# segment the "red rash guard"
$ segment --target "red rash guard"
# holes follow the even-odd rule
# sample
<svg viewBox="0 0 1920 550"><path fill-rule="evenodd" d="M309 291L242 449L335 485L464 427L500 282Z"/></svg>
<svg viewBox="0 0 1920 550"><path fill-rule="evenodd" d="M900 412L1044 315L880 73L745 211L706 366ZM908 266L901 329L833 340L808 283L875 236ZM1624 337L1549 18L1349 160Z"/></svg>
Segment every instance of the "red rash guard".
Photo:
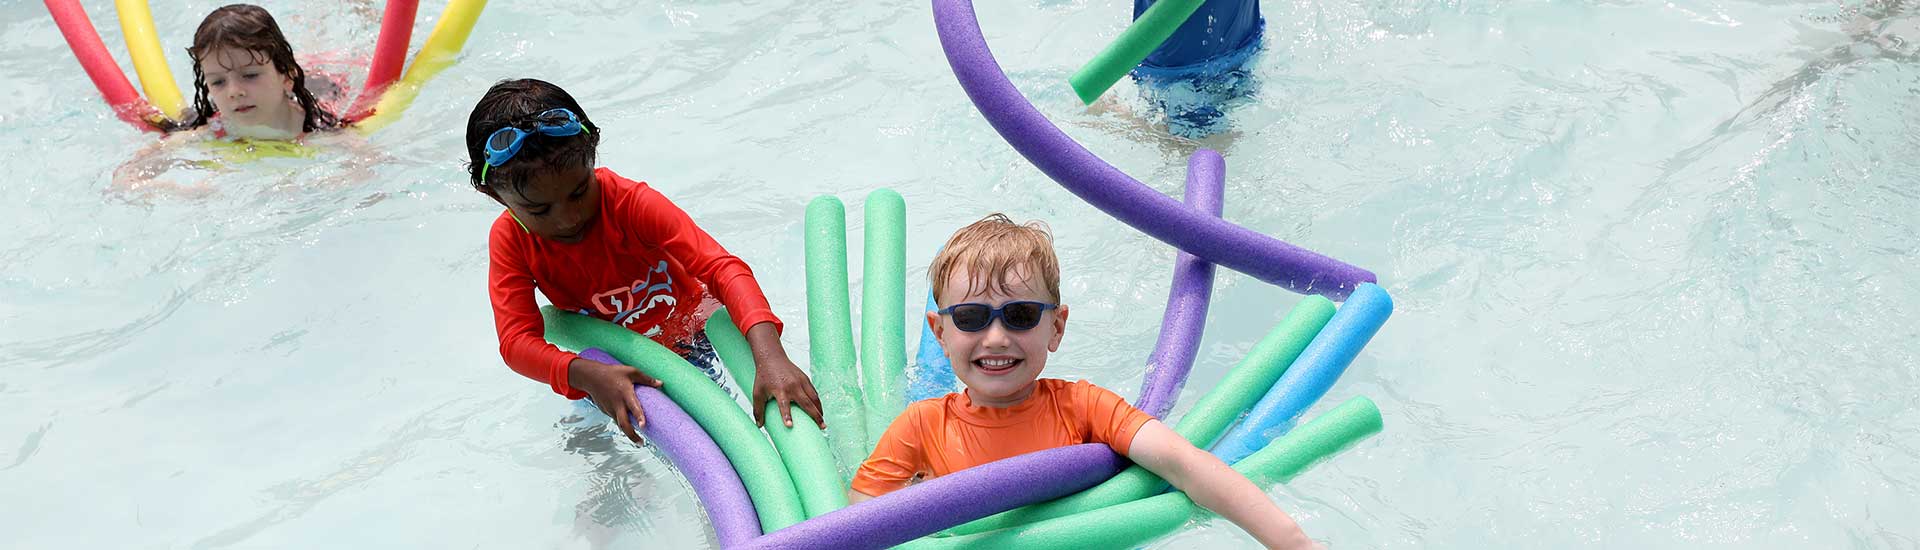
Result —
<svg viewBox="0 0 1920 550"><path fill-rule="evenodd" d="M645 183L626 179L605 168L595 170L600 192L600 212L579 243L561 243L527 233L507 211L498 216L490 231L489 291L503 360L516 372L549 385L555 392L575 400L588 395L568 385L568 365L577 355L560 350L545 340L543 323L532 292L537 288L554 306L613 322L669 346L687 341L700 331L706 317L700 306L710 289L729 310L742 334L757 323L770 322L781 328L747 263L729 253L673 203Z"/></svg>

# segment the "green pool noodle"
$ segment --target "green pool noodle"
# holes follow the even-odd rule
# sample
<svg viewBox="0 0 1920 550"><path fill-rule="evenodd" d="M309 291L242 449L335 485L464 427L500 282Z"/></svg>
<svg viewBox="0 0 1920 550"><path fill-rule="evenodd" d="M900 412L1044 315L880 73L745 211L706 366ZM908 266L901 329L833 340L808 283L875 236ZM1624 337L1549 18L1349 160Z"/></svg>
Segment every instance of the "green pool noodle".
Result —
<svg viewBox="0 0 1920 550"><path fill-rule="evenodd" d="M808 519L847 506L846 489L848 485L838 474L830 446L812 417L798 407L789 408L795 423L790 429L780 420L778 403L770 401L765 406L766 429L799 493L800 501ZM720 358L742 387L751 388L756 368L750 347L725 309L720 309L707 320L706 332Z"/></svg>
<svg viewBox="0 0 1920 550"><path fill-rule="evenodd" d="M753 359L750 346L734 324L727 309L723 307L714 311L705 324L704 330L717 355L721 360L722 366L750 401L752 397L752 391L757 372L757 366ZM775 418L769 414L768 418Z"/></svg>
<svg viewBox="0 0 1920 550"><path fill-rule="evenodd" d="M1067 549L1083 550L1135 548L1181 527L1191 518L1206 511L1192 502L1184 493L1172 492L1104 508L993 531L962 536L923 538L898 548L917 550L972 549L1042 550ZM1261 487L1288 481L1311 466L1380 431L1383 425L1376 404L1362 396L1353 398L1282 437L1232 467Z"/></svg>
<svg viewBox="0 0 1920 550"><path fill-rule="evenodd" d="M827 435L837 460L836 465L843 480L869 451L864 407L859 385L849 300L844 206L837 198L823 195L812 200L806 210L805 231L805 254L811 372L826 417Z"/></svg>
<svg viewBox="0 0 1920 550"><path fill-rule="evenodd" d="M1174 430L1199 448L1206 448L1264 395L1333 315L1336 308L1330 300L1320 296L1307 296L1243 358L1237 366L1183 416ZM1067 497L1004 512L956 527L948 532L954 534L973 534L1108 507L1158 494L1166 482L1140 466L1131 466L1104 483Z"/></svg>
<svg viewBox="0 0 1920 550"><path fill-rule="evenodd" d="M906 362L904 327L901 320L905 311L905 204L901 195L890 189L881 188L870 193L865 201L864 266L860 359L866 419L868 450L875 447L881 434L904 409L907 403L905 366Z"/></svg>
<svg viewBox="0 0 1920 550"><path fill-rule="evenodd" d="M1084 104L1091 104L1121 78L1136 67L1171 36L1203 4L1205 0L1160 0L1151 6L1134 21L1110 44L1069 78L1069 82Z"/></svg>
<svg viewBox="0 0 1920 550"><path fill-rule="evenodd" d="M754 505L764 532L771 532L804 520L805 515L793 482L781 461L753 421L723 389L680 356L648 338L608 322L546 306L541 309L547 339L558 346L574 350L597 348L663 382L661 390L683 408L715 441L739 475Z"/></svg>

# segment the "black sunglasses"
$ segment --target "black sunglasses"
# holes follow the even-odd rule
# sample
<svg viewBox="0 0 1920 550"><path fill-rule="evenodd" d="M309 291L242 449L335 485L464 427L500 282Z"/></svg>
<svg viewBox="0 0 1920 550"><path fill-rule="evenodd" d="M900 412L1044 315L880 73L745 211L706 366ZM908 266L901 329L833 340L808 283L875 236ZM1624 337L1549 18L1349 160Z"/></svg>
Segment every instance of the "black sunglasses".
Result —
<svg viewBox="0 0 1920 550"><path fill-rule="evenodd" d="M998 308L978 303L962 303L938 310L938 314L951 316L956 328L966 332L975 332L983 330L989 326L994 319L998 318L1008 330L1017 331L1031 330L1041 322L1042 313L1051 309L1055 309L1058 305L1031 301L1015 301L1004 304Z"/></svg>

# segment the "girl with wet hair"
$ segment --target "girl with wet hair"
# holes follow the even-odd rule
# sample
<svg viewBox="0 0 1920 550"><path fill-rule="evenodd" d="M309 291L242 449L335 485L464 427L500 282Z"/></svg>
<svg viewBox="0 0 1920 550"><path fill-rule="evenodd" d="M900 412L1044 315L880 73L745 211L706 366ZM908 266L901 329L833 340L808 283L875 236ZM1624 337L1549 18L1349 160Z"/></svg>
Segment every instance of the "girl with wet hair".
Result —
<svg viewBox="0 0 1920 550"><path fill-rule="evenodd" d="M188 52L194 63L194 109L175 130L192 130L210 126L216 137L241 137L271 139L295 139L311 132L341 128L340 118L322 105L308 88L306 72L295 59L292 48L272 16L260 6L234 3L214 10L200 23Z"/></svg>

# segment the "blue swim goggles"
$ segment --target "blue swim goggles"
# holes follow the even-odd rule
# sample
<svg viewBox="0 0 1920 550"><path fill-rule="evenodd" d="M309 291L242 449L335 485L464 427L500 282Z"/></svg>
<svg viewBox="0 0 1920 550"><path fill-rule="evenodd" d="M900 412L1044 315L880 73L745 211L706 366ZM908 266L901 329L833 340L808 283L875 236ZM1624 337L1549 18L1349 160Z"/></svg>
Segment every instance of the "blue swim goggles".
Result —
<svg viewBox="0 0 1920 550"><path fill-rule="evenodd" d="M580 121L575 113L565 108L554 108L534 116L533 131L523 130L514 126L506 126L491 134L484 145L486 164L481 171L481 181L485 182L488 168L500 166L511 159L519 152L526 137L536 132L545 135L559 137L570 136L590 132Z"/></svg>

